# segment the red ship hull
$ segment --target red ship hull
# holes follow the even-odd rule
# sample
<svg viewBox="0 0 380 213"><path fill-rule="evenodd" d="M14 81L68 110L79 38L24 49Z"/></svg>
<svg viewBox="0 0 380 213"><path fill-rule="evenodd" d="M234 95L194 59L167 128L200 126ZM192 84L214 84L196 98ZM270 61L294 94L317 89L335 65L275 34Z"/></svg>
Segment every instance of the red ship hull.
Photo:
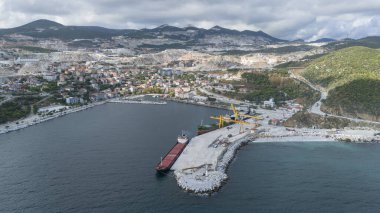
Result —
<svg viewBox="0 0 380 213"><path fill-rule="evenodd" d="M176 143L172 148L166 155L162 160L163 161L159 162L157 166L156 165L156 170L160 172L164 172L169 170L181 154L187 145L189 143Z"/></svg>

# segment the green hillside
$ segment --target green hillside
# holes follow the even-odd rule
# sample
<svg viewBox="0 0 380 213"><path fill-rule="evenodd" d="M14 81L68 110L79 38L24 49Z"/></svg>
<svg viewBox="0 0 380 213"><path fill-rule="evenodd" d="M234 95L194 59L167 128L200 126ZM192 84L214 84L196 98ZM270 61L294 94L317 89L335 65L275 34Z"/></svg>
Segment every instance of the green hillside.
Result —
<svg viewBox="0 0 380 213"><path fill-rule="evenodd" d="M378 50L365 47L351 47L332 52L313 61L307 66L302 74L305 78L314 83L322 86L329 90L328 98L324 103L322 109L331 113L341 115L345 115L363 118L373 120L380 120L380 51Z"/></svg>
<svg viewBox="0 0 380 213"><path fill-rule="evenodd" d="M327 99L325 102L325 111L335 114L344 115L349 115L371 120L380 120L380 80L364 79L359 79L350 82L342 86L337 87L331 90Z"/></svg>
<svg viewBox="0 0 380 213"><path fill-rule="evenodd" d="M342 41L340 41L332 42L324 46L325 47L332 50L336 50L345 48L349 47L358 46L362 46L372 48L380 48L380 36L370 36L368 37L367 37L355 40L356 39L349 39Z"/></svg>
<svg viewBox="0 0 380 213"><path fill-rule="evenodd" d="M350 47L344 49L338 50L317 59L312 62L308 65L303 73L303 76L313 83L320 85L328 89L331 89L337 87L358 79L371 79L380 80L380 51L365 47Z"/></svg>

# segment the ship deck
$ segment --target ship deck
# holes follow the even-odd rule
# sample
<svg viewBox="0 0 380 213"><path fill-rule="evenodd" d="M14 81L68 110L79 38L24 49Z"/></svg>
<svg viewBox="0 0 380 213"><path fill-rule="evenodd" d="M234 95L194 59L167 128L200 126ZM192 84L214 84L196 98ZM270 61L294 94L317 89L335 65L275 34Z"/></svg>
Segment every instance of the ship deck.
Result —
<svg viewBox="0 0 380 213"><path fill-rule="evenodd" d="M186 146L188 144L176 143L172 148L166 155L158 165L157 168L157 170L169 170L170 168L174 163L182 152Z"/></svg>

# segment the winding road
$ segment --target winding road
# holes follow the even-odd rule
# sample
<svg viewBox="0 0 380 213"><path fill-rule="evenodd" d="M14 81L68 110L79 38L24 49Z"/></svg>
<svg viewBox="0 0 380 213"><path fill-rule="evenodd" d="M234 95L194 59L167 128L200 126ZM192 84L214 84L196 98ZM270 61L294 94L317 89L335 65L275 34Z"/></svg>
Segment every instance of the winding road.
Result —
<svg viewBox="0 0 380 213"><path fill-rule="evenodd" d="M302 82L308 85L315 90L321 93L321 98L308 109L308 112L316 114L323 116L333 117L338 118L347 119L354 122L363 122L373 124L380 124L380 122L355 118L343 116L340 116L323 112L321 109L322 100L326 99L328 95L328 91L325 89L321 87L314 85L302 76L294 74L291 69L289 71L290 77Z"/></svg>

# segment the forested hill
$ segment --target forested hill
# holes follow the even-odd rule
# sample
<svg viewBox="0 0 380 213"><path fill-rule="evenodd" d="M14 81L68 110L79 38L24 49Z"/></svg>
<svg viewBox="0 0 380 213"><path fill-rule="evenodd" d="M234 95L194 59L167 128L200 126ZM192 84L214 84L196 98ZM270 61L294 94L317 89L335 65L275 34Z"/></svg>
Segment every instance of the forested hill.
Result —
<svg viewBox="0 0 380 213"><path fill-rule="evenodd" d="M312 82L328 89L329 93L328 98L325 102L324 109L334 114L354 116L372 120L380 120L380 50L357 46L343 49L332 52L311 62L305 69L303 76Z"/></svg>
<svg viewBox="0 0 380 213"><path fill-rule="evenodd" d="M306 68L303 76L312 82L327 88L330 89L343 85L351 81L359 79L373 79L380 80L380 51L378 50L365 47L360 47L351 47L332 52L311 62Z"/></svg>

